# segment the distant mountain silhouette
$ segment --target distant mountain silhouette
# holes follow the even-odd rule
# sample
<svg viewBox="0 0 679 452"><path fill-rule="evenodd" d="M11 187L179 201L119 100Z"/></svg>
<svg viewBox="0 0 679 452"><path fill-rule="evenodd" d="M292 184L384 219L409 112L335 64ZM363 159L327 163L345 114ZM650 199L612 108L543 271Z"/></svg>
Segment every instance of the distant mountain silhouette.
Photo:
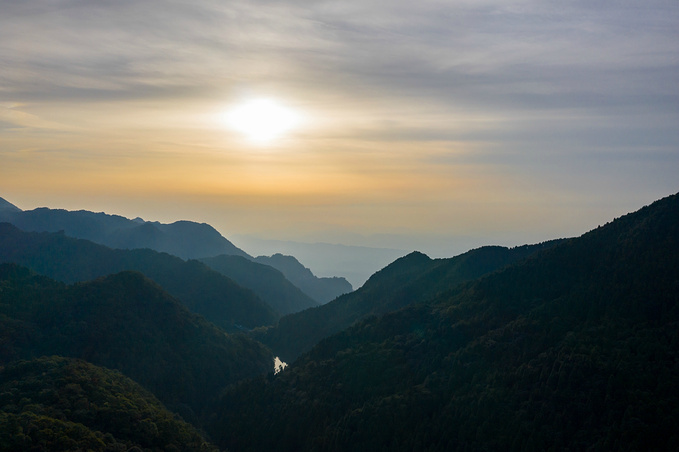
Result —
<svg viewBox="0 0 679 452"><path fill-rule="evenodd" d="M232 279L242 286L250 289L279 313L285 315L319 305L317 303L289 281L281 272L268 265L257 263L240 256L228 255L221 255L215 257L199 259L206 265Z"/></svg>
<svg viewBox="0 0 679 452"><path fill-rule="evenodd" d="M411 304L426 300L443 291L448 290L465 281L469 281L525 258L538 251L554 246L559 241L551 241L536 245L529 245L513 248L494 246L482 247L452 258L433 260L421 253L414 252L397 260L372 276L361 288L354 292L342 296L320 307L307 310L281 318L278 325L256 332L257 339L271 347L284 361L291 362L304 352L309 350L322 339L349 327L355 322L371 315L385 314Z"/></svg>
<svg viewBox="0 0 679 452"><path fill-rule="evenodd" d="M29 359L46 355L58 355L83 359L98 365L119 370L151 391L167 405L190 416L192 411L199 411L222 388L238 380L272 371L273 355L260 344L242 335L228 335L201 317L191 313L156 284L137 272L123 272L92 281L67 286L14 264L0 264L0 365L16 359Z"/></svg>
<svg viewBox="0 0 679 452"><path fill-rule="evenodd" d="M132 220L116 215L86 211L70 211L59 209L39 208L27 211L1 207L8 205L14 207L6 201L0 200L0 222L9 222L23 230L38 232L63 232L70 237L86 239L113 248L127 249L148 248L175 255L184 259L198 258L225 254L249 257L249 255L234 245L211 226L207 224L186 221L164 224L157 222L146 222L140 218Z"/></svg>
<svg viewBox="0 0 679 452"><path fill-rule="evenodd" d="M371 317L321 342L275 378L259 378L229 389L210 429L219 446L237 450L364 450L376 451L503 450L587 450L668 451L678 449L679 406L679 195L673 195L576 238L565 241L481 279L458 285L427 300L379 317Z"/></svg>
<svg viewBox="0 0 679 452"><path fill-rule="evenodd" d="M16 362L0 369L0 393L4 394L0 402L0 449L9 451L50 450L115 451L154 450L217 451L216 447L209 445L193 427L177 419L151 393L120 373L79 360L60 357L45 357L33 360Z"/></svg>
<svg viewBox="0 0 679 452"><path fill-rule="evenodd" d="M374 272L392 262L398 258L408 254L409 250L389 248L350 245L333 243L315 242L302 242L281 240L263 239L243 234L234 234L230 238L242 248L254 256L278 254L295 256L296 259L312 270L315 275L324 275L341 276L348 280L354 289L360 288ZM370 239L360 237L359 240L369 241ZM463 246L463 250L470 249Z"/></svg>
<svg viewBox="0 0 679 452"><path fill-rule="evenodd" d="M60 209L39 208L27 211L23 211L0 197L0 222L8 222L23 230L31 232L63 232L66 236L84 239L116 249L150 249L171 254L186 259L199 259L223 255L231 255L244 257L261 264L268 265L282 272L285 277L309 297L319 303L324 303L354 289L344 278L318 278L291 256L278 256L254 258L234 245L210 225L188 221L179 221L169 224L147 221L138 217L131 220L121 216L83 210L71 211ZM300 300L294 302L291 293L287 293L283 299L274 301L272 305L278 305L281 314L287 314L313 305ZM243 285L256 292L262 292L259 283L251 284L254 278L241 278ZM244 275L244 269L237 270L231 265L232 270ZM246 261L239 260L244 266Z"/></svg>
<svg viewBox="0 0 679 452"><path fill-rule="evenodd" d="M353 288L349 282L345 278L337 277L317 277L307 268L302 265L297 259L292 256L285 256L281 254L275 254L271 256L257 256L253 261L263 264L268 265L278 270L290 281L318 303L323 304L334 299L343 294L351 292Z"/></svg>
<svg viewBox="0 0 679 452"><path fill-rule="evenodd" d="M185 261L177 257L147 249L126 250L114 249L85 240L68 237L62 233L26 232L8 223L0 223L0 262L8 262L21 264L37 272L67 283L89 280L125 270L135 270L141 272L153 280L178 299L189 309L228 331L235 331L242 327L249 328L271 324L277 320L278 314L250 290L240 286L230 279L195 260Z"/></svg>
<svg viewBox="0 0 679 452"><path fill-rule="evenodd" d="M21 209L2 198L0 198L0 215L5 212L21 212Z"/></svg>

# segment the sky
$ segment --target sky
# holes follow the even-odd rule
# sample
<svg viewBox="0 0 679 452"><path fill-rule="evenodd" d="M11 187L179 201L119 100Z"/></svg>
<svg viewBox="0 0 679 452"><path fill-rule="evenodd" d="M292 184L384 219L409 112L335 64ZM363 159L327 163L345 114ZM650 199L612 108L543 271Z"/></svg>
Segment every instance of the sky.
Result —
<svg viewBox="0 0 679 452"><path fill-rule="evenodd" d="M436 1L156 0L0 0L0 196L25 210L40 207L92 210L166 222L184 219L210 223L226 236L422 250L437 258L485 244L521 245L559 237L575 236L679 190L679 3L675 0L557 1L465 0ZM245 135L228 119L253 100L271 102L295 116L272 120L291 122L290 129L265 142Z"/></svg>

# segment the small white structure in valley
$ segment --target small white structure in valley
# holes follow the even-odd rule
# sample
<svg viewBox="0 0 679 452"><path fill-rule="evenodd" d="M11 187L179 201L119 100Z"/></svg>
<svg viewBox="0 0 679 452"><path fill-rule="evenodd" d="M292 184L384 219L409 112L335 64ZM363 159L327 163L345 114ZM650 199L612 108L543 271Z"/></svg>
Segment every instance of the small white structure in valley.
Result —
<svg viewBox="0 0 679 452"><path fill-rule="evenodd" d="M279 357L275 357L274 360L274 374L277 374L282 371L286 366L287 368L287 363L281 361Z"/></svg>

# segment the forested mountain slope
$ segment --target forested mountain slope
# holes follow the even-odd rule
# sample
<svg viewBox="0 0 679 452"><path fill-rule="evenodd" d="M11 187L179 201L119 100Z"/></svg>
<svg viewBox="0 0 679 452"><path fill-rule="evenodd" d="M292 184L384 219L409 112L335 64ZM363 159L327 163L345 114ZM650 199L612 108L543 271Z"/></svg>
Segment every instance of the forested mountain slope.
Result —
<svg viewBox="0 0 679 452"><path fill-rule="evenodd" d="M40 208L23 211L0 197L0 221L12 224L24 231L37 232L61 232L66 236L88 240L115 249L150 249L187 259L200 259L221 256L236 256L274 268L283 273L288 280L316 303L310 303L286 287L284 296L273 300L268 294L273 290L279 290L280 281L264 283L248 278L241 278L241 284L267 299L280 314L287 314L326 302L352 290L351 285L343 278L318 278L293 257L280 255L252 257L229 241L210 225L188 221L179 221L169 224L143 220L139 218L132 220L121 216L83 210L71 211L60 209ZM228 262L230 270L242 276L253 269L242 259ZM261 276L272 276L267 271L259 270Z"/></svg>
<svg viewBox="0 0 679 452"><path fill-rule="evenodd" d="M45 357L31 361L20 361L0 369L0 451L59 450L106 451L151 450L198 452L217 451L216 447L209 445L193 427L177 419L149 392L118 372L95 366L83 361L58 357Z"/></svg>
<svg viewBox="0 0 679 452"><path fill-rule="evenodd" d="M319 304L286 279L284 275L273 267L255 262L241 256L229 255L221 255L215 257L199 259L206 265L230 278L242 286L250 289L277 312L283 315L300 311Z"/></svg>
<svg viewBox="0 0 679 452"><path fill-rule="evenodd" d="M83 359L97 365L119 370L151 391L169 407L184 413L197 412L224 387L241 379L269 372L273 366L273 356L265 347L241 334L228 335L201 317L191 313L154 283L137 272L124 272L93 281L68 286L13 264L1 264L0 269L0 364L47 355L59 355Z"/></svg>
<svg viewBox="0 0 679 452"><path fill-rule="evenodd" d="M157 222L148 222L141 219L131 220L122 216L91 212L86 210L72 211L60 209L39 208L32 210L22 211L16 207L12 209L0 209L0 222L8 222L25 231L42 232L62 232L71 237L85 239L114 248L128 249L148 248L178 256L187 259L226 254L250 257L245 252L234 245L211 226L207 224L188 221L179 221L169 224L164 224Z"/></svg>
<svg viewBox="0 0 679 452"><path fill-rule="evenodd" d="M278 253L271 256L259 256L253 259L255 262L273 267L281 272L291 282L309 296L320 304L324 304L343 294L351 292L353 289L352 285L343 277L318 277L313 274L310 269L305 267L294 256L288 256Z"/></svg>
<svg viewBox="0 0 679 452"><path fill-rule="evenodd" d="M148 249L116 250L85 240L71 238L59 233L47 233L25 232L7 223L0 223L0 262L12 262L28 267L37 272L67 283L85 281L126 270L140 271L160 285L192 311L202 315L208 320L229 331L236 331L240 327L252 328L258 326L272 324L278 318L278 314L251 291L240 286L230 279L195 260L185 261L178 257Z"/></svg>
<svg viewBox="0 0 679 452"><path fill-rule="evenodd" d="M254 332L256 338L270 347L285 361L291 362L304 352L309 350L322 339L349 327L355 322L368 316L384 314L414 303L426 300L465 281L471 280L525 258L532 254L555 245L559 241L551 241L536 245L529 245L513 248L494 246L482 247L452 258L433 260L421 253L415 252L397 260L374 275L359 289L322 306L304 311L281 318L277 326Z"/></svg>
<svg viewBox="0 0 679 452"><path fill-rule="evenodd" d="M679 195L673 195L588 233L562 243L520 263L391 314L371 318L325 340L278 376L258 379L230 390L221 401L221 410L211 427L221 446L237 450L343 450L368 451L431 450L639 450L670 451L679 448L679 370Z"/></svg>

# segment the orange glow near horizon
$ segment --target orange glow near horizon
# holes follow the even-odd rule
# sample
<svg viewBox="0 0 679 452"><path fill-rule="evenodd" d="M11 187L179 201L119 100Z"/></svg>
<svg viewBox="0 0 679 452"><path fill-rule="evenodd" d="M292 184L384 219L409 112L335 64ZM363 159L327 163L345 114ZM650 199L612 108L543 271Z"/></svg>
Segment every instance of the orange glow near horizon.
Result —
<svg viewBox="0 0 679 452"><path fill-rule="evenodd" d="M25 208L38 206L80 208L167 221L186 217L212 223L226 233L260 233L303 241L364 234L435 234L453 239L492 231L536 239L576 234L677 190L678 147L676 93L677 27L668 2L645 8L620 8L613 19L606 5L582 3L564 9L554 5L527 9L487 2L403 2L386 9L381 1L356 4L316 2L148 2L9 2L0 19L0 137L0 196Z"/></svg>

